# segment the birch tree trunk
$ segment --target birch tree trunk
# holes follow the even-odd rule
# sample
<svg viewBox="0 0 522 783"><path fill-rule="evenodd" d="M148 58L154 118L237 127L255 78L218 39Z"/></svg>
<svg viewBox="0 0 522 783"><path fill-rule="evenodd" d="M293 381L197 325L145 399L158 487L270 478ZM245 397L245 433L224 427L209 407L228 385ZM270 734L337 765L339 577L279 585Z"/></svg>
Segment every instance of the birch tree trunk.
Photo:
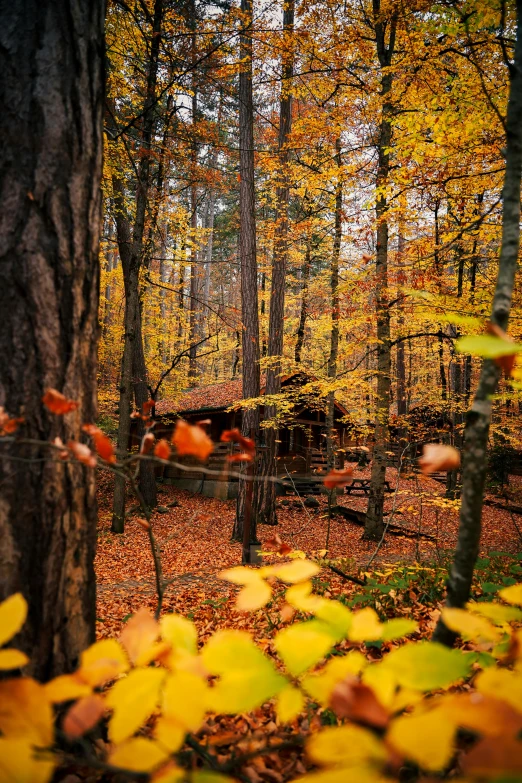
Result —
<svg viewBox="0 0 522 783"><path fill-rule="evenodd" d="M492 401L500 374L499 367L491 360L484 360L477 390L471 408L466 417L462 466L462 489L458 541L447 585L446 605L450 607L463 607L469 599L474 569L479 549L483 500L487 466L487 450ZM502 226L502 238L498 273L490 321L506 330L510 312L520 241L520 208L522 165L522 0L517 0L517 27L514 62L510 66L510 86L506 122L506 165L503 191ZM434 640L451 646L456 636L440 619L433 635Z"/></svg>

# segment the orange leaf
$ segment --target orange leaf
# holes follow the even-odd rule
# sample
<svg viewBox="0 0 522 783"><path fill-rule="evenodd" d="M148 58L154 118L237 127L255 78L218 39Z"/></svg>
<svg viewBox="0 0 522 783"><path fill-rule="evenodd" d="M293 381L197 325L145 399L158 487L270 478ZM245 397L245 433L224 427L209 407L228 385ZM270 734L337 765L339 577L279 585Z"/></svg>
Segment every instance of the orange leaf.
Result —
<svg viewBox="0 0 522 783"><path fill-rule="evenodd" d="M378 728L385 728L389 721L389 715L387 711L379 701L371 688L360 682L350 674L346 679L335 686L330 698L330 705L333 711L341 718L345 718Z"/></svg>
<svg viewBox="0 0 522 783"><path fill-rule="evenodd" d="M91 424L86 424L81 428L92 437L93 437L95 448L99 456L106 461L110 463L116 463L116 458L113 446L109 438L97 427Z"/></svg>
<svg viewBox="0 0 522 783"><path fill-rule="evenodd" d="M241 453L229 455L227 457L227 461L232 463L241 462L249 462L253 461L253 457L250 453L242 452Z"/></svg>
<svg viewBox="0 0 522 783"><path fill-rule="evenodd" d="M89 448L89 447L84 444L73 441L68 441L67 446L70 451L78 461L90 467L96 467L96 457Z"/></svg>
<svg viewBox="0 0 522 783"><path fill-rule="evenodd" d="M179 456L186 455L193 455L203 461L206 460L213 449L213 443L206 433L201 427L188 424L185 420L178 419L172 440Z"/></svg>
<svg viewBox="0 0 522 783"><path fill-rule="evenodd" d="M289 545L282 541L282 540L277 532L272 538L265 542L264 546L268 549L275 550L281 555L286 555L290 553L293 549Z"/></svg>
<svg viewBox="0 0 522 783"><path fill-rule="evenodd" d="M148 531L151 527L150 524L147 519L141 518L135 518L135 520L143 529Z"/></svg>
<svg viewBox="0 0 522 783"><path fill-rule="evenodd" d="M0 434L11 434L17 429L18 425L24 421L24 417L14 418L9 418L8 414L4 410L4 408L0 406Z"/></svg>
<svg viewBox="0 0 522 783"><path fill-rule="evenodd" d="M150 613L143 606L129 620L120 636L120 642L125 649L131 662L135 664L141 656L149 650L159 635L159 626Z"/></svg>
<svg viewBox="0 0 522 783"><path fill-rule="evenodd" d="M143 437L140 452L142 454L148 454L152 449L155 441L155 437L152 433L148 432Z"/></svg>
<svg viewBox="0 0 522 783"><path fill-rule="evenodd" d="M67 398L55 389L50 388L46 390L41 402L54 414L61 415L68 413L78 408L78 403L72 400Z"/></svg>
<svg viewBox="0 0 522 783"><path fill-rule="evenodd" d="M220 440L223 442L233 442L238 443L245 452L252 455L255 453L255 444L253 440L247 437L243 436L238 428L235 428L231 430L226 430L222 432Z"/></svg>
<svg viewBox="0 0 522 783"><path fill-rule="evenodd" d="M155 456L161 459L168 460L170 456L171 452L170 447L165 439L161 439L155 447L154 452Z"/></svg>
<svg viewBox="0 0 522 783"><path fill-rule="evenodd" d="M323 479L324 486L329 489L345 486L348 482L353 473L353 468L350 467L340 470L334 469Z"/></svg>
<svg viewBox="0 0 522 783"><path fill-rule="evenodd" d="M460 452L452 446L440 444L424 444L423 453L418 462L420 468L423 474L427 474L438 471L451 470L458 468L460 464Z"/></svg>
<svg viewBox="0 0 522 783"><path fill-rule="evenodd" d="M93 728L98 722L105 712L105 704L103 700L99 695L93 694L82 698L71 707L64 718L63 725L63 730L69 739L73 739L82 736Z"/></svg>

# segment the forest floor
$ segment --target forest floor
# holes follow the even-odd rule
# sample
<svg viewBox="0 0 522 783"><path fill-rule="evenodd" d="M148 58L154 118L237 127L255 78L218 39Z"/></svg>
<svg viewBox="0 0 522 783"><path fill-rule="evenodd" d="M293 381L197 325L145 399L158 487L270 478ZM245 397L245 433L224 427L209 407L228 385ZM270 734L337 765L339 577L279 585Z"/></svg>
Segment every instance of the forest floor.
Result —
<svg viewBox="0 0 522 783"><path fill-rule="evenodd" d="M247 627L261 639L272 622L263 611L247 615L234 610L236 587L220 579L218 572L241 563L241 545L230 541L235 508L235 502L208 498L161 484L158 496L161 511L155 511L152 518L153 529L160 548L164 578L169 581L163 604L164 611L180 612L194 620L203 640L220 626ZM110 530L112 492L111 477L102 475L99 491L99 530L96 563L98 598L98 636L117 635L130 615L143 605L154 609L156 605L153 563L146 532L132 516L127 521L124 535L114 535ZM401 477L397 488L397 470L388 469L387 478L393 491L387 498L385 511L395 508L393 523L429 534L434 538L387 535L371 564L381 574L388 564L419 564L425 567L446 566L455 545L458 526L458 510L455 504L444 500L444 485L432 479L419 476ZM278 507L278 527L262 527L257 534L264 543L277 532L283 541L312 557L325 548L328 531L326 497L319 496L320 507L316 509L305 508L300 500L289 496L290 505ZM358 574L365 572L376 547L375 543L362 540L362 528L335 515L330 524L328 557L337 562L345 573ZM496 552L515 554L521 550L522 517L497 506L486 505L484 509L481 557ZM323 587L335 594L355 595L361 588L323 569ZM367 497L341 494L337 503L363 512L366 508ZM517 503L522 496L522 479L512 477L509 491L510 503ZM363 478L370 476L367 469L356 469L354 476Z"/></svg>

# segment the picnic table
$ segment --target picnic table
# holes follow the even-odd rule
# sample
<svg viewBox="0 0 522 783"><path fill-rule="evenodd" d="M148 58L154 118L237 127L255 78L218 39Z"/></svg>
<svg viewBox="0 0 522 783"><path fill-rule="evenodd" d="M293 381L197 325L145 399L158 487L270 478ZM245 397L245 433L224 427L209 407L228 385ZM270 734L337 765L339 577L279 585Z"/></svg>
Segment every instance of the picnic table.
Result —
<svg viewBox="0 0 522 783"><path fill-rule="evenodd" d="M369 497L370 487L370 479L360 479L356 478L351 480L351 482L345 486L345 490L346 494L350 495L353 493L359 494L363 494ZM385 492L393 492L388 481L385 481Z"/></svg>

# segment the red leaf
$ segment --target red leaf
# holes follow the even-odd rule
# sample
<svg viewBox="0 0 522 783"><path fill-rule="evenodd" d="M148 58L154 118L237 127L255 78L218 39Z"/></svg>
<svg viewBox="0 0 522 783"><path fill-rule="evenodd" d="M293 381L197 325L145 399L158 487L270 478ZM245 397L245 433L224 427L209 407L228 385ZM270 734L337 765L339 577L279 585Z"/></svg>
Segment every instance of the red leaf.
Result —
<svg viewBox="0 0 522 783"><path fill-rule="evenodd" d="M345 486L349 481L350 478L353 474L353 468L349 467L341 470L333 469L323 480L324 486L329 489Z"/></svg>
<svg viewBox="0 0 522 783"><path fill-rule="evenodd" d="M179 456L188 455L193 455L203 461L206 460L213 449L213 443L206 433L201 427L188 424L186 421L181 419L177 421L172 440Z"/></svg>
<svg viewBox="0 0 522 783"><path fill-rule="evenodd" d="M63 723L63 729L68 738L72 739L80 737L89 731L96 725L103 715L105 711L105 703L101 696L94 694L82 698L78 701L70 708L65 717Z"/></svg>
<svg viewBox="0 0 522 783"><path fill-rule="evenodd" d="M349 675L346 679L336 685L330 698L330 705L335 713L341 718L345 718L378 728L385 728L389 721L389 713L379 701L371 688L360 682L354 677Z"/></svg>
<svg viewBox="0 0 522 783"><path fill-rule="evenodd" d="M165 439L161 439L155 447L154 452L155 456L161 459L168 460L170 456L171 452L170 446Z"/></svg>
<svg viewBox="0 0 522 783"><path fill-rule="evenodd" d="M222 432L220 440L223 442L234 442L239 444L244 451L249 454L254 455L255 451L255 444L253 440L247 437L243 436L238 428L235 428L231 430L226 430Z"/></svg>
<svg viewBox="0 0 522 783"><path fill-rule="evenodd" d="M452 470L458 468L460 464L460 453L452 446L440 444L424 444L423 453L418 462L420 468L423 474L447 470Z"/></svg>
<svg viewBox="0 0 522 783"><path fill-rule="evenodd" d="M41 402L53 413L57 415L62 415L70 412L78 408L78 403L72 400L67 398L55 389L50 388L46 390Z"/></svg>

